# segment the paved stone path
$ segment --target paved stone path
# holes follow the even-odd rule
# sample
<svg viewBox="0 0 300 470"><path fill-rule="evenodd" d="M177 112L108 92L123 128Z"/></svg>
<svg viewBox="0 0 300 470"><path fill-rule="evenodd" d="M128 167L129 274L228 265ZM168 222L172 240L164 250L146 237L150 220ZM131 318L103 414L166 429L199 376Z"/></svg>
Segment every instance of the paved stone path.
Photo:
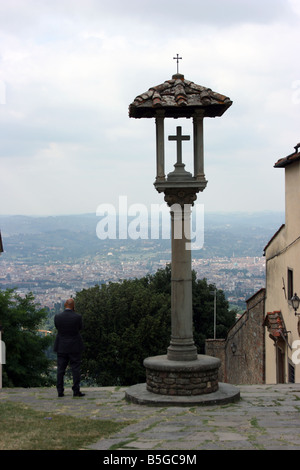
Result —
<svg viewBox="0 0 300 470"><path fill-rule="evenodd" d="M300 450L300 384L284 384L280 385L245 385L239 386L241 398L238 402L225 405L183 407L179 406L150 406L133 404L125 400L125 388L107 387L81 389L87 393L84 398L72 398L72 390L66 390L64 398L57 398L56 388L0 389L0 402L8 400L25 403L38 410L70 415L77 417L87 416L93 419L104 419L135 423L127 425L119 432L90 446L89 449L102 450L160 450L164 451L215 450Z"/></svg>

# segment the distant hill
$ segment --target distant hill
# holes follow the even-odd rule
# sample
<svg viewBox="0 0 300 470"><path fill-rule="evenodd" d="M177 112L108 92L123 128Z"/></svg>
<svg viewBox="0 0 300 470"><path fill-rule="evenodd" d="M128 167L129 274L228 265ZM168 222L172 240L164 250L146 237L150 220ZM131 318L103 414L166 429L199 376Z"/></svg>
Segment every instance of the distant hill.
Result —
<svg viewBox="0 0 300 470"><path fill-rule="evenodd" d="M100 218L94 214L83 214L81 215L49 216L45 217L17 216L0 216L0 226L4 248L4 256L8 259L21 259L31 262L59 261L63 262L74 261L87 257L106 255L109 250L116 252L129 253L138 257L142 251L145 257L145 250L151 250L152 255L156 252L160 258L164 252L170 253L170 239L145 240L117 239L113 240L109 239L101 240L96 236L96 228ZM264 247L284 221L284 214L273 212L260 212L256 213L204 213L204 244L203 249L193 252L193 256L201 258L244 256L262 256Z"/></svg>
<svg viewBox="0 0 300 470"><path fill-rule="evenodd" d="M20 234L28 235L29 234L34 234L64 230L79 232L81 231L86 232L95 233L95 227L99 219L95 214L83 214L79 215L47 216L43 216L3 215L5 216L0 215L0 228L3 236L10 236Z"/></svg>
<svg viewBox="0 0 300 470"><path fill-rule="evenodd" d="M285 218L284 213L269 212L243 213L238 212L236 213L211 213L205 214L205 239L201 257L228 256L262 256L264 248L273 235L284 222Z"/></svg>

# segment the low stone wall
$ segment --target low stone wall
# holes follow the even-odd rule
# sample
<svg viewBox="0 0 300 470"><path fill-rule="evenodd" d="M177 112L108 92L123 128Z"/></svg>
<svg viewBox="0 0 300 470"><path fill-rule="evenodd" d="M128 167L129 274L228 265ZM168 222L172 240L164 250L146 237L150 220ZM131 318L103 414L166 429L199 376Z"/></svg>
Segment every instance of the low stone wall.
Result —
<svg viewBox="0 0 300 470"><path fill-rule="evenodd" d="M225 339L206 339L205 342L205 353L210 356L219 358L221 362L221 365L218 372L218 380L221 382L226 382L225 370L226 356L225 349L226 343Z"/></svg>
<svg viewBox="0 0 300 470"><path fill-rule="evenodd" d="M238 319L228 332L226 339L207 339L205 342L205 350L206 354L219 358L222 364L220 368L218 380L222 382L234 384L261 384L265 383L265 328L264 324L265 312L265 289L261 289L247 300L247 309L243 315Z"/></svg>
<svg viewBox="0 0 300 470"><path fill-rule="evenodd" d="M146 369L146 384L147 390L153 393L164 395L181 396L191 396L212 393L218 391L218 371L220 364L219 359L207 356L198 355L198 359L194 361L171 361L165 356L160 356L144 359L144 365Z"/></svg>

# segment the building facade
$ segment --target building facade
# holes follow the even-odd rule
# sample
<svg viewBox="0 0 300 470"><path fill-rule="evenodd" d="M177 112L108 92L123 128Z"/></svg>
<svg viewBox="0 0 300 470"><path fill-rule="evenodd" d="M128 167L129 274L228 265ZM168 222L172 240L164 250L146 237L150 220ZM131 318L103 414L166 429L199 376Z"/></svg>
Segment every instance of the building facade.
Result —
<svg viewBox="0 0 300 470"><path fill-rule="evenodd" d="M266 384L272 384L277 383L300 382L300 367L295 360L295 346L299 340L299 317L295 314L291 300L295 293L300 294L300 166L300 144L294 147L295 152L277 161L274 168L283 168L285 172L285 223L274 235L265 248L264 252L266 259L266 294L264 327L266 328L265 341L266 367Z"/></svg>
<svg viewBox="0 0 300 470"><path fill-rule="evenodd" d="M264 383L268 384L285 383L300 383L300 306L295 314L291 299L298 292L300 298L300 150L300 143L294 147L295 151L286 157L282 158L275 163L274 167L285 169L285 222L274 235L264 249L264 253L266 260L266 286L247 300L247 310L229 331L226 339L206 340L206 353L219 358L222 363L219 380L230 383L239 384Z"/></svg>

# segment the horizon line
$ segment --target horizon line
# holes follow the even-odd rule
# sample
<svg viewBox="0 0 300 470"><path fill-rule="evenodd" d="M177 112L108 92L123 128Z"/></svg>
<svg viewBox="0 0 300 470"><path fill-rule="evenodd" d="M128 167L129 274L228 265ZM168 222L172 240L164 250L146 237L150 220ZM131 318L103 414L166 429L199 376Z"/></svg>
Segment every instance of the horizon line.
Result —
<svg viewBox="0 0 300 470"><path fill-rule="evenodd" d="M80 213L73 213L51 214L23 214L19 213L15 214L0 214L0 217L21 217L36 218L59 217L68 217L75 216L73 217L84 216L89 216L100 217L94 212L84 212ZM284 209L281 210L265 209L263 210L234 210L230 211L220 210L211 210L205 211L205 214L218 214L222 215L231 214L245 214L249 215L270 213L275 214L286 214ZM116 215L125 215L122 213L116 212Z"/></svg>

